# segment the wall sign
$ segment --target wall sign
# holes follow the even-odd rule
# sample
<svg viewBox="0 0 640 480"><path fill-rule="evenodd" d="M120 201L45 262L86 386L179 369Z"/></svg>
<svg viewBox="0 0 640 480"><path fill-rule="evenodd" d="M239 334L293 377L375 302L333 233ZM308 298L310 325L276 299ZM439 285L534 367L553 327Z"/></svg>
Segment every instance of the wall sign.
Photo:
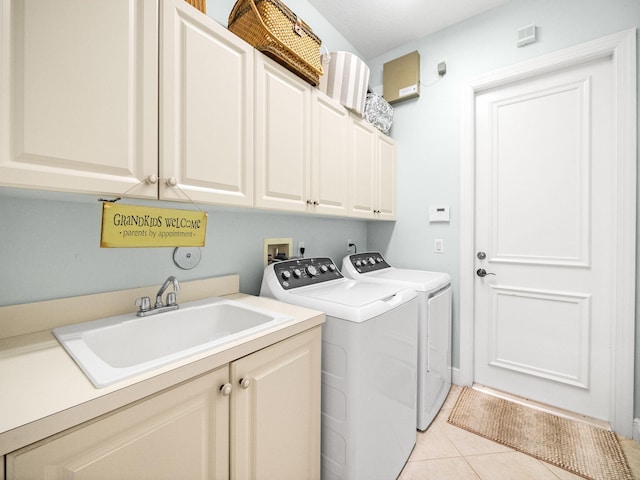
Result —
<svg viewBox="0 0 640 480"><path fill-rule="evenodd" d="M192 211L120 204L104 202L102 213L101 248L142 247L174 247L191 246L196 247L205 245L207 214L201 211Z"/></svg>

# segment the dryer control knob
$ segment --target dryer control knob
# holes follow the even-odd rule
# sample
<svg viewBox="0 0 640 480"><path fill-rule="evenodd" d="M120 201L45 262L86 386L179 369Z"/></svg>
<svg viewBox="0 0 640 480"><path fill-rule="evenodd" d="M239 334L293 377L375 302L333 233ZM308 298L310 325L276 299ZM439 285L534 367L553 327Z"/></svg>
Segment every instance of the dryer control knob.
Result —
<svg viewBox="0 0 640 480"><path fill-rule="evenodd" d="M283 270L281 273L281 277L285 280L287 280L291 277L291 273L287 270Z"/></svg>
<svg viewBox="0 0 640 480"><path fill-rule="evenodd" d="M355 263L356 266L360 267L362 264L361 260L357 260Z"/></svg>
<svg viewBox="0 0 640 480"><path fill-rule="evenodd" d="M331 263L328 267L330 271L334 272L336 271L336 267L335 264Z"/></svg>
<svg viewBox="0 0 640 480"><path fill-rule="evenodd" d="M310 265L306 267L306 271L308 275L312 277L317 275L318 273L317 269L312 265Z"/></svg>
<svg viewBox="0 0 640 480"><path fill-rule="evenodd" d="M326 273L328 271L328 267L325 265L321 265L320 268L320 272L322 273Z"/></svg>
<svg viewBox="0 0 640 480"><path fill-rule="evenodd" d="M297 268L293 270L293 276L296 278L300 278L301 276L301 271Z"/></svg>
<svg viewBox="0 0 640 480"><path fill-rule="evenodd" d="M376 262L375 261L373 257L369 257L368 259L368 263L371 265L375 265Z"/></svg>

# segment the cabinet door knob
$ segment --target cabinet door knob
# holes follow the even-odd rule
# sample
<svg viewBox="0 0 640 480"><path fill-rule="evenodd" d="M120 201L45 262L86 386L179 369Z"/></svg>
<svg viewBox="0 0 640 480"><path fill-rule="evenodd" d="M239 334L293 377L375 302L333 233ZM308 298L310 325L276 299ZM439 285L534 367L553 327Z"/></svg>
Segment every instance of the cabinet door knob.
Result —
<svg viewBox="0 0 640 480"><path fill-rule="evenodd" d="M239 381L240 386L244 389L247 389L250 385L251 381L250 378L241 378Z"/></svg>
<svg viewBox="0 0 640 480"><path fill-rule="evenodd" d="M178 182L176 178L174 177L169 177L168 179L167 177L166 184L169 186L174 187L178 185Z"/></svg>
<svg viewBox="0 0 640 480"><path fill-rule="evenodd" d="M157 176L155 175L151 174L146 176L145 181L149 184L156 184L158 180Z"/></svg>
<svg viewBox="0 0 640 480"><path fill-rule="evenodd" d="M220 390L223 396L228 396L230 395L232 390L232 386L230 383L226 383L226 384L221 385Z"/></svg>

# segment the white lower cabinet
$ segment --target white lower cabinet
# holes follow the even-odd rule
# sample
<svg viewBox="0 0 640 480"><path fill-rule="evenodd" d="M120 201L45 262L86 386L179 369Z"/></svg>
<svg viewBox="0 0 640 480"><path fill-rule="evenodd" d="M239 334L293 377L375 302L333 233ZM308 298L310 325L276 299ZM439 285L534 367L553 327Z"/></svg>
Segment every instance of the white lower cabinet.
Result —
<svg viewBox="0 0 640 480"><path fill-rule="evenodd" d="M321 326L307 331L265 348L208 373L69 430L12 453L6 456L6 480L107 479L131 480L194 479L312 479L320 477L320 372Z"/></svg>
<svg viewBox="0 0 640 480"><path fill-rule="evenodd" d="M243 358L231 364L231 377L234 382L231 406L231 478L237 480L249 479L262 480L287 480L318 479L320 475L320 394L321 326Z"/></svg>
<svg viewBox="0 0 640 480"><path fill-rule="evenodd" d="M7 478L12 480L61 479L146 479L153 480L185 478L226 478L228 474L228 428L229 398L222 395L219 388L227 381L229 368L225 366L201 377L76 428L7 455Z"/></svg>

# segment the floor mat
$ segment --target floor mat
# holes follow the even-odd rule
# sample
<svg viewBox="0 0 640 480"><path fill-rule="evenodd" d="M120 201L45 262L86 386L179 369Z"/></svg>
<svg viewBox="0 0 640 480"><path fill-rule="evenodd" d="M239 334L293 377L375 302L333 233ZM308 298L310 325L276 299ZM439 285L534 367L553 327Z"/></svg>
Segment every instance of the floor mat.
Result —
<svg viewBox="0 0 640 480"><path fill-rule="evenodd" d="M448 420L451 424L487 438L591 480L634 480L632 474L616 436L613 432L582 422L561 417L466 387L460 394Z"/></svg>

